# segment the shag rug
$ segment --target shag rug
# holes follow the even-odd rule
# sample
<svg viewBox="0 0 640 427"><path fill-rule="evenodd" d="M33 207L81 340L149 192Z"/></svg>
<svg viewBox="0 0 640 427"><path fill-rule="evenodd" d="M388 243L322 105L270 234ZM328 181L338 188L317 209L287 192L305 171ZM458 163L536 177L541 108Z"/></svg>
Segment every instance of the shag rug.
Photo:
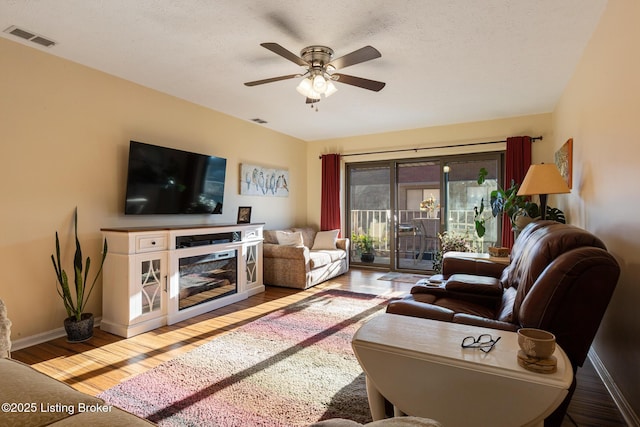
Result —
<svg viewBox="0 0 640 427"><path fill-rule="evenodd" d="M365 385L365 377L351 348L351 338L364 322L385 308L390 299L338 290L327 290L313 295L299 302L265 316L211 341L179 357L123 382L98 396L107 402L164 426L236 426L249 427L304 426L328 418L346 418L363 424L371 421Z"/></svg>
<svg viewBox="0 0 640 427"><path fill-rule="evenodd" d="M427 278L431 276L425 275L414 274L394 272L390 272L378 278L378 280L394 281L408 283L416 283L420 280Z"/></svg>

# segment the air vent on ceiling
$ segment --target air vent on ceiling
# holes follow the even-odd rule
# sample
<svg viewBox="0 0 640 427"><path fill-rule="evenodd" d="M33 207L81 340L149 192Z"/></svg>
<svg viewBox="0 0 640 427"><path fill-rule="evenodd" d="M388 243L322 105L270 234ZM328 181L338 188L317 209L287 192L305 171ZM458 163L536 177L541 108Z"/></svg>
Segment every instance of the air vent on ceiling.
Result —
<svg viewBox="0 0 640 427"><path fill-rule="evenodd" d="M254 122L260 124L265 124L268 122L264 120L259 118L253 118L255 119L250 119Z"/></svg>
<svg viewBox="0 0 640 427"><path fill-rule="evenodd" d="M23 29L19 28L15 26L11 26L3 31L13 35L40 45L46 47L51 47L57 43L45 37Z"/></svg>

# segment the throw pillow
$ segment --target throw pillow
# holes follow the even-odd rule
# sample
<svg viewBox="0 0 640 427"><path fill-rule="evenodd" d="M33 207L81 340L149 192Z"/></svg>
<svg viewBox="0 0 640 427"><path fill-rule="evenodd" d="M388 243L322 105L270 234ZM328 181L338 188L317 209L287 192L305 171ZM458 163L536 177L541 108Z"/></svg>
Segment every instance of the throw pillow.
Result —
<svg viewBox="0 0 640 427"><path fill-rule="evenodd" d="M278 244L277 235L276 230L264 230L263 233L264 243L274 244Z"/></svg>
<svg viewBox="0 0 640 427"><path fill-rule="evenodd" d="M298 232L276 231L276 235L277 239L279 245L290 246L303 246L303 242L302 233Z"/></svg>
<svg viewBox="0 0 640 427"><path fill-rule="evenodd" d="M290 230L293 231L299 231L302 233L304 246L308 248L312 248L316 233L316 230L312 227L294 227Z"/></svg>
<svg viewBox="0 0 640 427"><path fill-rule="evenodd" d="M336 241L340 230L332 230L330 231L320 231L316 234L312 250L333 250L337 249L336 245Z"/></svg>

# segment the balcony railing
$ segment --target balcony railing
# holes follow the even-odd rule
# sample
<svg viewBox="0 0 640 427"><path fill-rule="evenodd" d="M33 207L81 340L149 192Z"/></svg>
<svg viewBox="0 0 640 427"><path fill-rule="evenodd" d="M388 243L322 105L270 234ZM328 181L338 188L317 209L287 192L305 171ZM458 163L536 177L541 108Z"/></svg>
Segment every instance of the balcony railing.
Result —
<svg viewBox="0 0 640 427"><path fill-rule="evenodd" d="M351 230L357 234L368 234L373 238L375 252L380 255L388 254L392 249L390 232L392 221L392 210L351 210ZM488 247L494 245L495 241L490 241L484 238L478 238L475 232L474 215L474 210L449 210L448 230L465 236L471 247L477 251L486 252ZM416 218L424 218L427 214L419 210L399 210L397 223L399 231L397 238L399 251L409 253L415 251L416 243L411 240L414 232L412 220ZM435 237L441 232L439 225ZM411 245L412 250L408 249Z"/></svg>

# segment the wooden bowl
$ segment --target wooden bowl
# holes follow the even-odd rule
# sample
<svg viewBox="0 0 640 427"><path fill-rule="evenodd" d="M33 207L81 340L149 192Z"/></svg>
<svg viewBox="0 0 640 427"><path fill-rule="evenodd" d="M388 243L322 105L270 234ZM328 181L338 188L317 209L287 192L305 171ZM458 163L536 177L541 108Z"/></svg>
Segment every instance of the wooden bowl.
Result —
<svg viewBox="0 0 640 427"><path fill-rule="evenodd" d="M547 359L551 357L555 350L556 344L556 338L552 333L540 329L530 328L522 328L517 331L518 337L518 343L520 348L527 356L542 359Z"/></svg>

